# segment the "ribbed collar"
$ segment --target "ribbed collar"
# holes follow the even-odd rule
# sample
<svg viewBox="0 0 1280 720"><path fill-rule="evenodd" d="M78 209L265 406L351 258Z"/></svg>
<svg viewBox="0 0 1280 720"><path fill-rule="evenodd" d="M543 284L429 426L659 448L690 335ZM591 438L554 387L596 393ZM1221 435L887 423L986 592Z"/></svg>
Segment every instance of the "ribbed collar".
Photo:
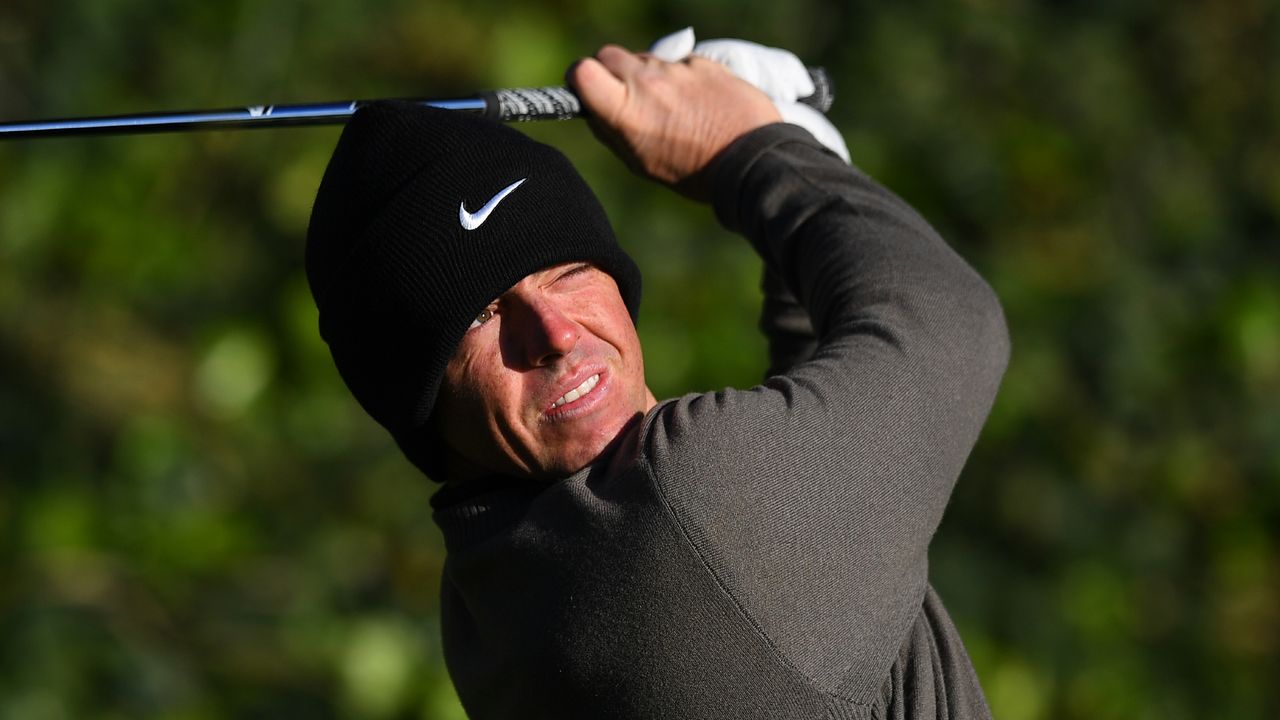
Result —
<svg viewBox="0 0 1280 720"><path fill-rule="evenodd" d="M431 497L433 518L444 536L447 551L453 553L482 542L521 518L538 496L555 483L570 482L591 472L590 466L569 477L551 482L496 476L460 483L447 483Z"/></svg>
<svg viewBox="0 0 1280 720"><path fill-rule="evenodd" d="M447 551L453 553L481 542L515 522L526 513L537 497L553 486L563 483L589 483L590 476L602 477L611 472L612 463L619 460L626 466L639 460L640 438L646 436L658 410L671 401L665 401L657 404L638 424L629 426L623 433L635 433L624 438L594 463L573 474L557 480L545 481L496 475L462 482L446 482L432 497L433 517L444 537Z"/></svg>

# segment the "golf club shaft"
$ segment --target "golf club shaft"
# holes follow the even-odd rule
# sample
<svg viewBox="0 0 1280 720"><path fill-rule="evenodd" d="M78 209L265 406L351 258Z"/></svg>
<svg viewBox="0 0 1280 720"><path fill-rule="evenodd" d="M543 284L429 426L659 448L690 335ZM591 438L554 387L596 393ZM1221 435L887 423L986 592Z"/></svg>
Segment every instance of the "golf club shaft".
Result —
<svg viewBox="0 0 1280 720"><path fill-rule="evenodd" d="M0 140L42 137L186 131L205 129L251 128L343 123L360 107L374 100L355 100L338 102L247 107L228 109L146 113L129 115L38 120L0 123ZM429 106L482 115L505 122L575 118L584 114L581 104L573 92L563 86L486 91L467 97L440 99L407 99ZM823 68L810 68L810 74L814 81L815 93L800 100L823 112L829 110L833 97L831 83Z"/></svg>

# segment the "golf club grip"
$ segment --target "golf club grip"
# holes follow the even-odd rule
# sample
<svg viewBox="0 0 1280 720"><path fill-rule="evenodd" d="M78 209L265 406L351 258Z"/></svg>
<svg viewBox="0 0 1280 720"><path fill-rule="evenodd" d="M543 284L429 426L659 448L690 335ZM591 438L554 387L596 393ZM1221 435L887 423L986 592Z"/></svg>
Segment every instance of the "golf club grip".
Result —
<svg viewBox="0 0 1280 720"><path fill-rule="evenodd" d="M578 97L568 87L554 87L505 89L481 92L480 97L485 101L487 117L504 122L518 122L540 120L561 120L575 118L584 114L584 110ZM834 99L832 83L823 67L808 68L815 92L798 100L823 113L829 111Z"/></svg>
<svg viewBox="0 0 1280 720"><path fill-rule="evenodd" d="M484 114L488 118L504 122L516 122L546 120L562 120L576 118L583 114L582 104L576 95L566 87L560 86L537 88L519 88L484 91L480 93L480 98L485 101L486 110Z"/></svg>

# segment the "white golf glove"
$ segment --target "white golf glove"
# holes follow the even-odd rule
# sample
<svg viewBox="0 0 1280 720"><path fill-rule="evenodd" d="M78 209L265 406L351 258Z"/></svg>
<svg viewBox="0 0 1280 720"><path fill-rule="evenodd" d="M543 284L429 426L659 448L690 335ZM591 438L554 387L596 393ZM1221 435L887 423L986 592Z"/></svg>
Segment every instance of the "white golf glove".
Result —
<svg viewBox="0 0 1280 720"><path fill-rule="evenodd" d="M715 61L723 65L735 75L757 87L771 99L785 122L799 125L809 131L818 141L849 163L851 157L840 133L824 115L813 108L797 101L814 93L814 85L806 67L792 52L743 40L725 39L696 42L693 29L689 27L658 39L650 48L650 54L666 62L678 62L693 54Z"/></svg>

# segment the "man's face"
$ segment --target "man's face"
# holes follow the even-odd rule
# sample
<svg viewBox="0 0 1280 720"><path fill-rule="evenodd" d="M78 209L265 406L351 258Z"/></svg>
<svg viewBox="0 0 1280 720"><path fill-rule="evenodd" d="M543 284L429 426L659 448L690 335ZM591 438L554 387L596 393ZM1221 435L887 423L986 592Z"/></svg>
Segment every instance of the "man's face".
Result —
<svg viewBox="0 0 1280 720"><path fill-rule="evenodd" d="M469 328L448 365L435 410L437 428L454 452L474 470L520 476L544 477L569 475L594 461L623 430L656 403L645 385L641 347L631 319L613 277L587 263L566 263L531 274L490 304Z"/></svg>

